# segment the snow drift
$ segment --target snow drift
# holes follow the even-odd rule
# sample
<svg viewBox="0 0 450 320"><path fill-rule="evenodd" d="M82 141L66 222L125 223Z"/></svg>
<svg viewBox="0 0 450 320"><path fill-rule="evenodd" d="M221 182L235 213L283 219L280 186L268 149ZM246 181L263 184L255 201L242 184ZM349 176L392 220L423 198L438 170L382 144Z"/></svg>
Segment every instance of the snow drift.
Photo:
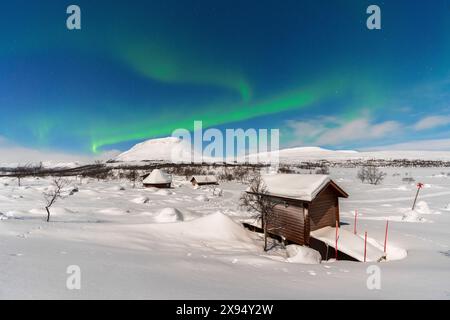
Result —
<svg viewBox="0 0 450 320"><path fill-rule="evenodd" d="M311 248L303 246L295 245L289 245L285 247L287 252L288 257L288 261L293 263L310 264L320 264L321 262L321 254L317 251Z"/></svg>
<svg viewBox="0 0 450 320"><path fill-rule="evenodd" d="M155 221L159 222L160 223L168 223L182 221L184 220L183 214L177 209L175 208L165 208L161 210L160 210L158 214L155 217Z"/></svg>
<svg viewBox="0 0 450 320"><path fill-rule="evenodd" d="M338 251L342 252L360 261L364 261L364 239L357 235L351 232L341 228L339 228L338 239ZM335 247L336 232L336 228L329 227L325 227L311 232L311 236L323 242L333 248ZM368 242L366 250L366 262L377 262L382 260L385 256L384 252L377 247Z"/></svg>

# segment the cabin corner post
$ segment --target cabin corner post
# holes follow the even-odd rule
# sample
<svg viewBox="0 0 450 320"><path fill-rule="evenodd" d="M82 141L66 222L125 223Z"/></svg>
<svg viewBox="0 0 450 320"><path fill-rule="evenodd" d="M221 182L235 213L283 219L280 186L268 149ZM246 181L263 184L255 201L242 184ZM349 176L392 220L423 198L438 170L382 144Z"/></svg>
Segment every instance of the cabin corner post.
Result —
<svg viewBox="0 0 450 320"><path fill-rule="evenodd" d="M309 207L307 203L303 202L302 205L303 210L304 228L304 238L305 244L309 246L310 244L310 230Z"/></svg>

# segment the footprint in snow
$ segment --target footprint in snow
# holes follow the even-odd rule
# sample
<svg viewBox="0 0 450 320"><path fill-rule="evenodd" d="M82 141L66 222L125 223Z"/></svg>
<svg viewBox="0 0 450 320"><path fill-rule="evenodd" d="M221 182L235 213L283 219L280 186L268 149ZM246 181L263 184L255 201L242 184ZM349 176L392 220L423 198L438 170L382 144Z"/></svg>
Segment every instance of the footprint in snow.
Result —
<svg viewBox="0 0 450 320"><path fill-rule="evenodd" d="M233 259L232 262L234 264L236 264L238 261L238 259Z"/></svg>
<svg viewBox="0 0 450 320"><path fill-rule="evenodd" d="M308 271L308 272L311 276L315 276L318 274L314 271Z"/></svg>
<svg viewBox="0 0 450 320"><path fill-rule="evenodd" d="M12 253L14 254L10 254L10 256L16 256L19 257L24 255L21 253Z"/></svg>

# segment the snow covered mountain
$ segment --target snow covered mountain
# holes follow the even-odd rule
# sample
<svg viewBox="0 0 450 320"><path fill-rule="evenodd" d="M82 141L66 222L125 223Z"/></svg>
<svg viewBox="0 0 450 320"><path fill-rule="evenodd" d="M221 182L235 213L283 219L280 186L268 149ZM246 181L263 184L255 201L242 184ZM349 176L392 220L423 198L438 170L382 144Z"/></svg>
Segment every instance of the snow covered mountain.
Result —
<svg viewBox="0 0 450 320"><path fill-rule="evenodd" d="M119 155L115 160L123 162L142 161L172 161L173 158L180 159L177 161L190 160L191 158L191 150L189 145L185 143L181 139L174 137L168 137L166 138L152 139L135 145L129 150Z"/></svg>
<svg viewBox="0 0 450 320"><path fill-rule="evenodd" d="M318 147L298 147L279 150L280 163L292 163L304 161L315 161L322 160L337 161L378 159L389 160L403 159L412 160L435 160L450 161L450 151L404 151L400 150L378 151L333 150L330 150ZM192 152L190 146L177 137L168 137L167 138L153 139L137 144L129 150L119 155L115 160L122 162L147 161L161 161L174 162L174 160L181 162L190 162L192 158ZM214 159L204 159L205 162L214 161ZM222 161L222 159L217 159L217 161Z"/></svg>

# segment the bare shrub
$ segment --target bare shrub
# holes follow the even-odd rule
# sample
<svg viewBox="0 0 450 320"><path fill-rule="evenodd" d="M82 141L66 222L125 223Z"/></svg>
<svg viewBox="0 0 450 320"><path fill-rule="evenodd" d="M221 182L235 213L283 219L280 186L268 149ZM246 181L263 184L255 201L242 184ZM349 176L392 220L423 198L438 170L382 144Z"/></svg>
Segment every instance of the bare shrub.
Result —
<svg viewBox="0 0 450 320"><path fill-rule="evenodd" d="M273 198L269 196L264 182L259 174L256 174L252 177L249 189L243 193L240 199L240 206L248 210L254 214L254 218L261 222L264 233L264 251L268 250L267 242L269 231L274 231L268 227L270 226L277 225L278 219L276 212L274 209L279 202L274 200Z"/></svg>
<svg viewBox="0 0 450 320"><path fill-rule="evenodd" d="M317 169L316 169L315 173L317 174L324 175L329 175L330 173L329 167L327 166L323 166L321 167Z"/></svg>
<svg viewBox="0 0 450 320"><path fill-rule="evenodd" d="M364 166L358 171L357 176L357 177L362 183L366 182L373 185L377 185L381 183L384 179L386 175L387 174L383 172L378 168L374 166Z"/></svg>
<svg viewBox="0 0 450 320"><path fill-rule="evenodd" d="M280 167L278 169L278 173L288 174L291 173L295 173L295 169L294 171L290 166L286 165L280 165Z"/></svg>
<svg viewBox="0 0 450 320"><path fill-rule="evenodd" d="M140 176L138 171L136 170L130 170L126 173L125 177L133 184L133 188L137 187L136 186L136 181L137 183L140 179Z"/></svg>

